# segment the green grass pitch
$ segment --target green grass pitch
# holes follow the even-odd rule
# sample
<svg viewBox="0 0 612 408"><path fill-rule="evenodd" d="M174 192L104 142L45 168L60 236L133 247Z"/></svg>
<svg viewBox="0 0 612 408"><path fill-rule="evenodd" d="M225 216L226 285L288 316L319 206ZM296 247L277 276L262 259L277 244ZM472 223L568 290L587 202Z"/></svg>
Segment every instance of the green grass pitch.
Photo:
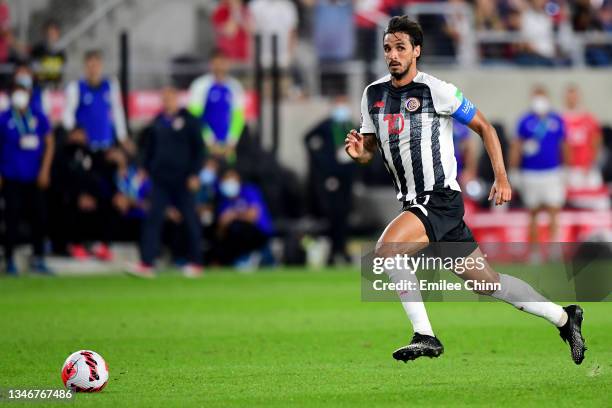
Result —
<svg viewBox="0 0 612 408"><path fill-rule="evenodd" d="M149 282L124 276L0 279L0 388L40 388L61 386L60 370L65 357L79 349L94 349L107 360L110 370L110 382L102 393L77 395L71 406L112 407L227 407L341 406L345 407L450 406L493 406L542 407L609 406L612 393L612 303L585 304L584 332L589 350L582 366L575 366L555 329L543 320L520 312L502 303L429 303L428 308L434 329L445 345L445 353L440 359L421 359L405 364L392 360L391 351L408 342L411 333L402 309L398 303L367 303L360 301L360 276L354 269L311 272L299 269L281 269L242 276L228 271L213 271L200 280L187 280L171 272ZM31 406L69 406L64 403L36 403ZM28 404L0 402L0 406L24 406Z"/></svg>

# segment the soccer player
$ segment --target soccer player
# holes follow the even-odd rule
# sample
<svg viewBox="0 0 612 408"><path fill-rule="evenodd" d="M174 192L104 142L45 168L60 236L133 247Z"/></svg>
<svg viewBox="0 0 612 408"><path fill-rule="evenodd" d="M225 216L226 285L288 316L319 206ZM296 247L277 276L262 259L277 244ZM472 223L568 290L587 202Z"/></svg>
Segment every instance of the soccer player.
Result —
<svg viewBox="0 0 612 408"><path fill-rule="evenodd" d="M480 111L454 86L418 70L416 65L421 53L423 34L419 25L404 16L391 18L385 33L383 43L385 60L390 74L368 85L364 92L361 104L362 120L360 131L352 130L345 139L345 148L348 155L359 163L369 163L378 147L395 186L398 198L403 204L403 210L385 229L377 244L377 256L394 257L396 243L405 243L405 254L433 242L463 242L470 246L468 257L483 257L470 230L463 220L464 207L456 177L456 162L453 151L452 128L453 118L467 125L481 137L495 173L495 180L489 196L498 206L510 200L512 194L504 166L500 144L495 130ZM577 365L582 362L586 348L581 332L583 310L577 305L562 307L547 300L526 283L512 276L497 273L487 264L485 269L466 269L460 277L499 284L501 289L494 291L478 291L511 304L519 309L544 318L558 327L562 339L569 343L573 360ZM423 356L436 357L443 353L443 345L434 334L419 291L399 291L400 300L412 324L414 333L410 344L395 351L392 357L404 362ZM393 281L399 275L399 271L388 271Z"/></svg>

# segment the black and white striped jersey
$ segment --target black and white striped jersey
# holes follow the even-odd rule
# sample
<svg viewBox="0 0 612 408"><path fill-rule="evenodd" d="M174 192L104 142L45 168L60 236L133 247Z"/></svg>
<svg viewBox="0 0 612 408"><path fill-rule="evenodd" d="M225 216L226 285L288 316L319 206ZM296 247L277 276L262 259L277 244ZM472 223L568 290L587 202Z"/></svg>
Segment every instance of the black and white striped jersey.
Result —
<svg viewBox="0 0 612 408"><path fill-rule="evenodd" d="M466 124L470 122L476 112L474 105L453 85L440 80L426 73L419 72L410 84L397 88L392 85L390 74L368 85L364 92L361 104L361 134L375 134L384 163L392 177L399 201L410 201L422 192L445 188L461 191L456 179L457 169L453 143L453 117Z"/></svg>

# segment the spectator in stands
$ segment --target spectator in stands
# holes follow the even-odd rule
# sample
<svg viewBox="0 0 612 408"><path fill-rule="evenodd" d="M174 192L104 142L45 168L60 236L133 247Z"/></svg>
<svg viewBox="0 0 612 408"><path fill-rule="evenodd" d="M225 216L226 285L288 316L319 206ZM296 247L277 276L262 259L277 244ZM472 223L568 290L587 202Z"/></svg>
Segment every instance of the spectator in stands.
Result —
<svg viewBox="0 0 612 408"><path fill-rule="evenodd" d="M577 33L594 32L598 32L603 31L603 25L597 13L590 0L576 0L571 3L571 20L573 31ZM612 57L609 45L589 44L585 44L586 59L588 64L594 66L606 66L611 63Z"/></svg>
<svg viewBox="0 0 612 408"><path fill-rule="evenodd" d="M502 31L505 29L504 22L499 13L497 1L485 0L476 0L475 2L474 11L475 27L480 30L485 30Z"/></svg>
<svg viewBox="0 0 612 408"><path fill-rule="evenodd" d="M48 117L50 112L50 104L47 91L40 87L35 80L33 73L30 67L27 63L21 62L15 67L13 78L14 83L18 84L29 90L30 94L30 101L29 105L30 109L42 112Z"/></svg>
<svg viewBox="0 0 612 408"><path fill-rule="evenodd" d="M89 146L85 130L77 126L70 131L64 143L60 145L54 165L54 175L58 178L54 186L54 196L59 202L55 209L61 213L55 214L54 218L59 218L64 221L58 226L63 230L58 234L66 241L68 253L77 260L84 260L93 255L101 261L111 261L113 256L108 246L114 231L111 216L111 205L107 197L112 196L115 187L108 183L106 178L109 171L106 157L94 153ZM89 242L93 243L89 250L86 244Z"/></svg>
<svg viewBox="0 0 612 408"><path fill-rule="evenodd" d="M263 67L269 68L272 63L272 36L276 35L278 39L278 47L279 53L278 57L279 65L283 68L289 68L292 62L297 44L297 37L298 15L296 6L291 0L254 0L249 3L249 8L253 19L254 29L254 33L262 35L262 53L261 55Z"/></svg>
<svg viewBox="0 0 612 408"><path fill-rule="evenodd" d="M225 162L234 162L236 154L236 146L243 132L245 124L245 100L243 88L237 80L228 75L229 65L228 61L221 51L215 50L212 56L210 64L211 73L198 78L191 84L188 109L199 120L201 127L201 132L209 152L214 157Z"/></svg>
<svg viewBox="0 0 612 408"><path fill-rule="evenodd" d="M182 270L187 277L198 277L202 272L201 263L200 230L195 207L195 194L200 187L199 174L204 155L204 148L197 120L184 109L180 108L176 89L167 87L162 90L163 112L157 116L144 134L144 150L142 154L142 163L152 182L151 199L151 206L144 223L141 238L141 262L130 269L130 272L142 277L152 277L154 260L158 254L162 228L167 208L172 205L178 209L187 227L189 240L189 262Z"/></svg>
<svg viewBox="0 0 612 408"><path fill-rule="evenodd" d="M0 0L0 64L6 64L11 62L12 32L11 34L10 10L9 6L5 0ZM2 90L6 90L11 87L10 80L10 76L5 73L0 73L0 87Z"/></svg>
<svg viewBox="0 0 612 408"><path fill-rule="evenodd" d="M355 32L353 10L352 2L348 0L322 0L317 2L314 8L314 16L313 39L317 52L320 61L330 61L335 62L348 60L352 58L355 45Z"/></svg>
<svg viewBox="0 0 612 408"><path fill-rule="evenodd" d="M238 267L252 267L257 266L262 256L261 252L265 247L272 233L272 221L260 191L254 184L241 183L241 177L237 171L230 168L223 175L219 183L220 195L220 201L217 210L217 236L214 253L215 259L224 264L234 264Z"/></svg>
<svg viewBox="0 0 612 408"><path fill-rule="evenodd" d="M248 8L244 5L242 0L221 0L212 14L212 21L215 33L216 41L216 48L222 52L225 57L233 61L245 63L249 61L250 55L250 18Z"/></svg>
<svg viewBox="0 0 612 408"><path fill-rule="evenodd" d="M331 251L328 260L328 265L340 262L351 262L347 251L348 219L352 202L352 191L354 175L356 168L355 163L348 158L344 150L344 137L352 129L356 127L351 117L351 112L346 95L338 95L334 99L330 117L326 118L307 133L304 139L309 156L309 188L313 202L315 213L320 216L328 223L327 233L332 243Z"/></svg>
<svg viewBox="0 0 612 408"><path fill-rule="evenodd" d="M13 81L13 72L10 68L21 63L27 59L27 52L25 44L21 44L14 36L12 31L9 27L3 31L0 25L0 65L4 65L5 69L0 71L0 90L10 93L12 91Z"/></svg>
<svg viewBox="0 0 612 408"><path fill-rule="evenodd" d="M602 143L602 133L600 125L597 119L581 105L579 88L575 85L570 85L565 91L565 111L563 115L566 132L566 141L565 160L568 167L568 187L576 189L597 189L601 187L603 182L600 169L596 166Z"/></svg>
<svg viewBox="0 0 612 408"><path fill-rule="evenodd" d="M605 0L604 3L599 12L599 18L602 25L603 30L608 33L612 32L612 0Z"/></svg>
<svg viewBox="0 0 612 408"><path fill-rule="evenodd" d="M116 183L117 191L113 198L113 203L115 207L123 215L128 217L143 218L146 212L148 206L146 200L149 194L151 188L151 184L145 172L134 164L128 162L128 157L122 150L116 150L113 152L115 162L117 163Z"/></svg>
<svg viewBox="0 0 612 408"><path fill-rule="evenodd" d="M41 86L46 87L58 88L61 84L64 70L67 62L65 51L58 48L57 44L60 38L61 33L59 25L55 20L48 20L44 26L44 40L34 46L31 52L31 56L33 60L36 73L36 77Z"/></svg>
<svg viewBox="0 0 612 408"><path fill-rule="evenodd" d="M549 234L548 239L553 242L559 239L558 232L557 216L565 201L565 190L562 171L562 148L565 136L565 128L563 120L560 115L553 111L547 91L543 87L538 85L533 88L531 95L531 110L520 118L517 128L517 136L512 143L510 155L510 167L515 175L520 168L520 181L517 186L523 201L530 212L529 241L533 243L538 242L537 215L542 209L550 215Z"/></svg>
<svg viewBox="0 0 612 408"><path fill-rule="evenodd" d="M116 78L105 76L102 55L99 50L87 51L84 58L85 75L82 79L69 83L66 89L66 99L63 120L64 127L69 131L76 126L81 127L85 130L88 142L92 150L103 152L111 148L118 142L129 152L134 152L134 147L128 136L119 83Z"/></svg>
<svg viewBox="0 0 612 408"><path fill-rule="evenodd" d="M476 0L475 5L474 14L475 26L477 30L483 30L500 32L505 30L506 28L504 21L500 14L498 2L490 0ZM501 59L504 55L505 46L501 44L482 44L480 47L481 56L485 59Z"/></svg>
<svg viewBox="0 0 612 408"><path fill-rule="evenodd" d="M16 275L18 271L13 257L14 248L18 241L20 216L25 215L24 219L29 223L34 256L31 263L31 270L41 273L51 273L44 260L44 241L46 221L44 192L50 185L50 172L54 151L54 142L48 119L41 111L33 110L29 108L30 90L22 85L16 83L11 92L11 107L0 115L0 182L5 203L5 220L6 230L4 247L7 273Z"/></svg>
<svg viewBox="0 0 612 408"><path fill-rule="evenodd" d="M529 0L529 6L524 8L522 11L520 32L525 41L522 45L522 49L516 58L517 63L521 65L538 66L555 66L556 50L553 22L552 18L547 14L546 9L547 0Z"/></svg>

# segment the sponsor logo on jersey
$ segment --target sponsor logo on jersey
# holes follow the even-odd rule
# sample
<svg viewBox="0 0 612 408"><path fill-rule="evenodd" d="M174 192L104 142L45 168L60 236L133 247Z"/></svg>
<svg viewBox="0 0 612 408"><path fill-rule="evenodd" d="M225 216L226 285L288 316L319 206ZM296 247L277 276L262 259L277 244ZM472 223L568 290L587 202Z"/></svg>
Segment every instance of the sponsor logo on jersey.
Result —
<svg viewBox="0 0 612 408"><path fill-rule="evenodd" d="M411 97L407 99L406 104L406 109L410 112L414 112L419 109L420 105L421 105L419 99L418 99L415 97Z"/></svg>
<svg viewBox="0 0 612 408"><path fill-rule="evenodd" d="M375 102L373 106L376 108L384 108L384 104L385 105L383 101L379 101Z"/></svg>

